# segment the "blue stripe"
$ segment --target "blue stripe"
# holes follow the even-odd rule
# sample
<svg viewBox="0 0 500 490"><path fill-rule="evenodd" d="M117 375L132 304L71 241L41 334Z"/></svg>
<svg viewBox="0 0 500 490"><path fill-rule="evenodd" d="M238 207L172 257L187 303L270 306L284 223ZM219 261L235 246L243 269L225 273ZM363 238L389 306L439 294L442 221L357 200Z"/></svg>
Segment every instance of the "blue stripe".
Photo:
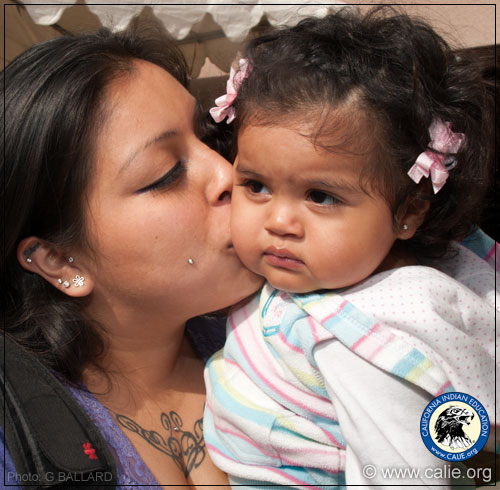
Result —
<svg viewBox="0 0 500 490"><path fill-rule="evenodd" d="M426 358L420 351L416 349L412 349L405 357L395 364L391 371L392 373L401 377L401 378L405 379L409 372L419 365Z"/></svg>

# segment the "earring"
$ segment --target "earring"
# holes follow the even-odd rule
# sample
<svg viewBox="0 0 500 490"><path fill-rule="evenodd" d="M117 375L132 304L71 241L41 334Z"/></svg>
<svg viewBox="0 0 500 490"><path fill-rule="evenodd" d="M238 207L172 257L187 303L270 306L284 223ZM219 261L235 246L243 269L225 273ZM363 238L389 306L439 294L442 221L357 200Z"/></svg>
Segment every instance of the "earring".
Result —
<svg viewBox="0 0 500 490"><path fill-rule="evenodd" d="M404 223L402 227L404 231L407 231L408 230L408 226L405 224Z"/></svg>
<svg viewBox="0 0 500 490"><path fill-rule="evenodd" d="M40 245L40 242L36 242L33 246L23 251L23 254L27 263L32 263L32 259L31 256L36 250Z"/></svg>
<svg viewBox="0 0 500 490"><path fill-rule="evenodd" d="M84 284L84 280L86 279L82 276L78 275L76 275L76 277L72 279L73 283L74 283L75 287L82 287Z"/></svg>
<svg viewBox="0 0 500 490"><path fill-rule="evenodd" d="M60 278L58 278L58 283L63 286L63 287L68 288L70 287L70 283L68 281L64 281Z"/></svg>
<svg viewBox="0 0 500 490"><path fill-rule="evenodd" d="M188 262L188 264L192 265L194 264L194 260L191 258L189 258L187 262Z"/></svg>
<svg viewBox="0 0 500 490"><path fill-rule="evenodd" d="M69 263L73 263L74 261L73 257L69 256L71 257L68 257L68 261Z"/></svg>

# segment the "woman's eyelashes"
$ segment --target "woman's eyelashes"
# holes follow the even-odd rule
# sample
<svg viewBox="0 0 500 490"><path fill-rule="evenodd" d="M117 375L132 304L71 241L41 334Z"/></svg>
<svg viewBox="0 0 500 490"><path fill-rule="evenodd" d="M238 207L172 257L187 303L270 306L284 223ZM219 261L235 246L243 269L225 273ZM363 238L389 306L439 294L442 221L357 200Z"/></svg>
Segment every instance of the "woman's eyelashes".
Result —
<svg viewBox="0 0 500 490"><path fill-rule="evenodd" d="M157 180L150 184L142 188L135 191L136 194L140 194L146 192L158 190L162 190L171 187L180 180L185 173L187 169L184 160L179 160L169 171Z"/></svg>

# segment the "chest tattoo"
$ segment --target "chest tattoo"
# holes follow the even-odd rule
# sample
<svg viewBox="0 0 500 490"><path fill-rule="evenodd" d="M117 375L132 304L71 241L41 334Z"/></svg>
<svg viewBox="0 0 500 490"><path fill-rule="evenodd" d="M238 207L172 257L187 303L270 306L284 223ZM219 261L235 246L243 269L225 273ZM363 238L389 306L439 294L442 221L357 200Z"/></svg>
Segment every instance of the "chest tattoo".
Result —
<svg viewBox="0 0 500 490"><path fill-rule="evenodd" d="M160 419L162 427L166 431L162 434L153 430L148 430L142 427L136 422L130 418L124 415L113 413L118 424L125 429L138 435L159 451L170 457L181 470L187 478L191 471L199 467L205 458L205 443L203 437L203 419L201 418L195 422L192 432L183 430L183 422L181 417L174 411L170 411L168 415L162 411Z"/></svg>

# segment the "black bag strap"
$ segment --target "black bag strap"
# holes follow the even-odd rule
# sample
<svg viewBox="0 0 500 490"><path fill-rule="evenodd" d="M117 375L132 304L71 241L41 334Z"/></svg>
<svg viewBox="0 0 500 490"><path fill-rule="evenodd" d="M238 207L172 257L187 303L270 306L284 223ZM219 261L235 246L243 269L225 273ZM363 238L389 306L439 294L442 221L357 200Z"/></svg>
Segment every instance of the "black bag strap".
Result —
<svg viewBox="0 0 500 490"><path fill-rule="evenodd" d="M114 460L106 443L92 421L59 381L56 376L31 354L7 336L3 334L0 338L0 382L2 386L0 414L6 443L16 468L16 473L21 476L21 485L26 489L59 487L64 488L90 487L97 489L107 489L116 487L116 469Z"/></svg>

